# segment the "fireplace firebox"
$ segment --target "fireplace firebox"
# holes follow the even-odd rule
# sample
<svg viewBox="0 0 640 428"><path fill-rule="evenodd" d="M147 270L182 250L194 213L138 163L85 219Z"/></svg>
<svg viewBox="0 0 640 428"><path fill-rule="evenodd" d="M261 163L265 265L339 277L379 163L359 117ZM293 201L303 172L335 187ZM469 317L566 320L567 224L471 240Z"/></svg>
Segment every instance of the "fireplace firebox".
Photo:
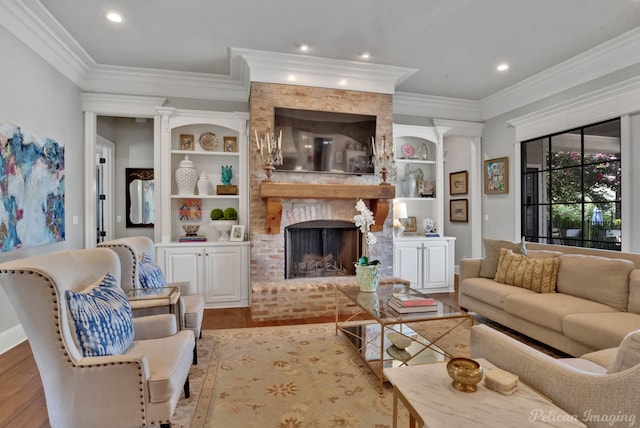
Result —
<svg viewBox="0 0 640 428"><path fill-rule="evenodd" d="M315 220L294 224L285 228L285 279L290 279L304 277L322 277L355 275L355 269L353 264L360 257L361 241L361 233L353 223L345 221L323 220Z"/></svg>

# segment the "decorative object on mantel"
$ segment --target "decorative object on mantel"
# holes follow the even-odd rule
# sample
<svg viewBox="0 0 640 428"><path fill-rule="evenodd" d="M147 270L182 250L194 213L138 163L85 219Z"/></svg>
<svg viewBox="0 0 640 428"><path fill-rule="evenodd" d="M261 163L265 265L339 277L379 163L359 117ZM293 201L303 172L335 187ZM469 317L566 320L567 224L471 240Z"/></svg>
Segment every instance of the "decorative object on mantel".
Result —
<svg viewBox="0 0 640 428"><path fill-rule="evenodd" d="M178 195L193 195L198 178L198 174L194 166L193 161L189 160L189 156L186 154L184 160L180 161L179 165L175 173L175 177L178 188Z"/></svg>
<svg viewBox="0 0 640 428"><path fill-rule="evenodd" d="M218 185L216 189L216 193L220 195L234 195L238 194L238 189L236 185L231 185L231 180L233 175L232 172L232 166L230 165L228 166L222 165L221 180L223 184L222 185Z"/></svg>
<svg viewBox="0 0 640 428"><path fill-rule="evenodd" d="M388 175L393 182L395 174L395 163L394 159L395 157L393 145L392 143L387 143L385 134L383 134L381 141L376 141L372 136L372 146L373 158L375 167L379 170L382 178L382 185L390 185L387 181Z"/></svg>
<svg viewBox="0 0 640 428"><path fill-rule="evenodd" d="M208 195L209 181L207 174L203 171L200 175L200 177L197 182L197 187L199 196L200 195Z"/></svg>
<svg viewBox="0 0 640 428"><path fill-rule="evenodd" d="M370 230L372 225L375 224L374 216L362 199L359 199L356 204L356 210L361 213L356 215L352 218L355 224L363 234L362 245L362 255L355 265L356 271L356 279L361 291L366 292L375 292L378 286L380 277L380 264L379 260L369 261L369 248L377 242L377 239Z"/></svg>
<svg viewBox="0 0 640 428"><path fill-rule="evenodd" d="M447 371L449 375L453 380L452 385L455 389L461 392L475 392L477 389L477 384L483 379L483 368L477 361L467 358L459 358L452 358L447 364Z"/></svg>
<svg viewBox="0 0 640 428"><path fill-rule="evenodd" d="M265 134L263 138L259 138L257 130L255 133L255 137L257 146L257 150L261 160L262 167L265 171L267 176L266 181L271 181L271 176L272 172L275 168L275 166L282 165L283 159L281 146L282 140L282 130L281 130L277 139L275 137L274 133L269 129Z"/></svg>

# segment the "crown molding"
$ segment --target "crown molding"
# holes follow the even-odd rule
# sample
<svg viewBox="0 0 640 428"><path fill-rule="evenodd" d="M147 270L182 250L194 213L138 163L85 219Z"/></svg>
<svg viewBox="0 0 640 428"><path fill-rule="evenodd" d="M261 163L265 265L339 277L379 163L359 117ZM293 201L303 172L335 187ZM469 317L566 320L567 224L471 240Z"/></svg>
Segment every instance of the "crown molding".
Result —
<svg viewBox="0 0 640 428"><path fill-rule="evenodd" d="M448 129L447 136L470 137L481 137L484 126L484 123L443 119L434 119L434 126Z"/></svg>
<svg viewBox="0 0 640 428"><path fill-rule="evenodd" d="M231 57L241 57L246 63L248 67L251 81L271 83L288 84L390 94L395 93L395 87L415 73L416 69L376 64L316 57L298 54L292 54L235 48L231 48Z"/></svg>
<svg viewBox="0 0 640 428"><path fill-rule="evenodd" d="M593 123L640 111L640 76L638 76L616 84L566 101L507 121L509 125L514 127L516 131L516 142L524 141L546 135L572 129Z"/></svg>
<svg viewBox="0 0 640 428"><path fill-rule="evenodd" d="M101 115L110 115L132 117L154 117L157 113L157 109L166 103L166 98L162 97L154 97L134 96L115 94L93 93L82 92L81 95L82 107L83 111L89 111Z"/></svg>
<svg viewBox="0 0 640 428"><path fill-rule="evenodd" d="M479 101L417 94L402 92L396 92L393 97L393 113L422 117L443 118L472 121L482 121L482 116L481 105Z"/></svg>
<svg viewBox="0 0 640 428"><path fill-rule="evenodd" d="M0 24L49 63L72 82L80 86L87 71L96 64L89 55L48 11L38 0L26 0L22 1L0 1Z"/></svg>
<svg viewBox="0 0 640 428"><path fill-rule="evenodd" d="M161 96L200 99L216 99L230 101L246 101L248 96L248 86L230 76L213 75L204 73L183 72L132 67L96 65L87 74L80 87L86 91L131 94L142 94L152 96Z"/></svg>
<svg viewBox="0 0 640 428"><path fill-rule="evenodd" d="M560 92L582 84L640 62L640 26L599 45L561 63L485 98L481 102L484 121L499 115L511 111Z"/></svg>

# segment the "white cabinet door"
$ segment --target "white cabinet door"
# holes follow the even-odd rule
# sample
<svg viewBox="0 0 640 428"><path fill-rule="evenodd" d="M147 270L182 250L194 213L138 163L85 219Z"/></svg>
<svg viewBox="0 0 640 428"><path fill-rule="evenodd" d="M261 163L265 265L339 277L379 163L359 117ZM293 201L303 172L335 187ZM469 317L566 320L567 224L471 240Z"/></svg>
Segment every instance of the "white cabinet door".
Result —
<svg viewBox="0 0 640 428"><path fill-rule="evenodd" d="M423 282L422 287L426 289L440 288L447 287L448 283L448 245L447 241L427 241L422 244L423 260Z"/></svg>
<svg viewBox="0 0 640 428"><path fill-rule="evenodd" d="M185 247L183 248L167 248L164 250L165 256L164 261L165 271L165 275L168 282L190 281L191 283L196 285L197 292L204 293L201 263L202 265L203 249L199 247Z"/></svg>
<svg viewBox="0 0 640 428"><path fill-rule="evenodd" d="M409 243L397 243L394 256L394 276L410 281L410 287L421 288L422 286L422 271L422 246L420 242L411 242Z"/></svg>
<svg viewBox="0 0 640 428"><path fill-rule="evenodd" d="M242 298L243 277L242 272L242 247L223 246L217 247L207 248L204 256L205 262L205 276L206 280L205 289L205 301L208 303L229 303L240 302Z"/></svg>

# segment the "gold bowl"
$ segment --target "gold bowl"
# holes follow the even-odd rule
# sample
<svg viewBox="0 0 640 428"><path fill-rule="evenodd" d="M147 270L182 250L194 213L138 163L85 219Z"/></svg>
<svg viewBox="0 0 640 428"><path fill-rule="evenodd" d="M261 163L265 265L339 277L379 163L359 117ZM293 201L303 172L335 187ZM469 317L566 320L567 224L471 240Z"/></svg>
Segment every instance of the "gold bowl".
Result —
<svg viewBox="0 0 640 428"><path fill-rule="evenodd" d="M447 364L447 371L449 375L453 380L452 385L456 390L463 392L475 392L477 389L477 384L483 379L483 369L478 362L467 358L452 358Z"/></svg>

